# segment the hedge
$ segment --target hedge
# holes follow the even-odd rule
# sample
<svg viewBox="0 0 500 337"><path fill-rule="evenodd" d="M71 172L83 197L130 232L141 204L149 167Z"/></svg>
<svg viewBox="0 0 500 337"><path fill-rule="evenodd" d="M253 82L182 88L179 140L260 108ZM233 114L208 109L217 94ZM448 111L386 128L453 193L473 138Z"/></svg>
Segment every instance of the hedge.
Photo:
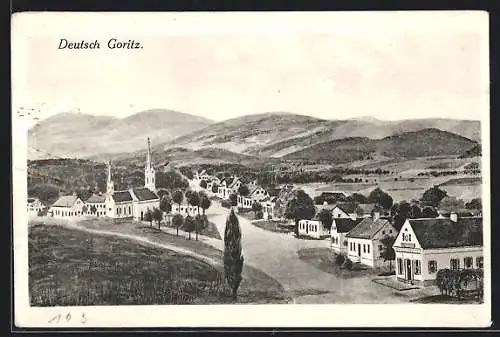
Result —
<svg viewBox="0 0 500 337"><path fill-rule="evenodd" d="M483 282L484 274L482 269L464 269L458 270L442 269L437 272L436 279L436 284L442 294L453 296L460 298L467 292L471 292L466 288L473 282L475 283L472 292L476 293L478 296L482 297L484 289L483 290L484 285Z"/></svg>

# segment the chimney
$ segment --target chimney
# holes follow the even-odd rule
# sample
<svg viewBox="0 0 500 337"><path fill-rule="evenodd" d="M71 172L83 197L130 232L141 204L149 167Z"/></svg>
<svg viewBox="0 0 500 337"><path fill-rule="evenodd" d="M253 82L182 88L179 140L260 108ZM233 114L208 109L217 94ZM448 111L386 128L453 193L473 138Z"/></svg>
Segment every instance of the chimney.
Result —
<svg viewBox="0 0 500 337"><path fill-rule="evenodd" d="M374 220L378 220L380 217L380 212L376 212L378 211L374 212L373 213L373 218Z"/></svg>
<svg viewBox="0 0 500 337"><path fill-rule="evenodd" d="M457 213L453 212L451 213L450 214L450 220L454 222L457 222L458 218L458 217Z"/></svg>
<svg viewBox="0 0 500 337"><path fill-rule="evenodd" d="M323 205L327 206L325 205L328 205L328 203L329 202L325 201L324 200Z"/></svg>

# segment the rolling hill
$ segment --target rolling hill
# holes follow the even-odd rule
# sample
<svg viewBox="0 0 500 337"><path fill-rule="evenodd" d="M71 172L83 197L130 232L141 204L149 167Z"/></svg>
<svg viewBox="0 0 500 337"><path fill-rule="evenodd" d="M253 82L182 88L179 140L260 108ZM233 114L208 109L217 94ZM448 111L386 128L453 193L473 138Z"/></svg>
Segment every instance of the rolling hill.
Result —
<svg viewBox="0 0 500 337"><path fill-rule="evenodd" d="M480 121L438 119L423 119L392 121L383 121L372 118L362 118L343 120L327 120L289 113L281 112L253 115L237 118L210 125L193 133L185 135L163 145L164 149L175 146L196 149L208 147L215 147L229 150L240 153L268 157L282 157L301 150L310 146L328 141L352 137L367 137L371 139L380 139L397 134L431 128L435 128L457 134L476 141L480 141Z"/></svg>
<svg viewBox="0 0 500 337"><path fill-rule="evenodd" d="M37 159L51 157L89 157L97 154L118 153L126 150L133 151L145 148L145 139L149 136L154 144L163 143L172 140L177 137L203 128L214 122L201 117L163 109L155 109L141 112L125 118L119 118L72 113L60 113L40 122L28 131L28 159Z"/></svg>
<svg viewBox="0 0 500 337"><path fill-rule="evenodd" d="M391 158L413 158L431 156L446 156L450 155L459 156L466 151L477 146L478 143L465 137L450 132L444 131L434 128L428 128L417 131L401 133L379 139L373 139L366 137L353 137L323 142L289 154L284 156L285 159L318 160L332 161L338 163L344 163L366 159L376 154Z"/></svg>

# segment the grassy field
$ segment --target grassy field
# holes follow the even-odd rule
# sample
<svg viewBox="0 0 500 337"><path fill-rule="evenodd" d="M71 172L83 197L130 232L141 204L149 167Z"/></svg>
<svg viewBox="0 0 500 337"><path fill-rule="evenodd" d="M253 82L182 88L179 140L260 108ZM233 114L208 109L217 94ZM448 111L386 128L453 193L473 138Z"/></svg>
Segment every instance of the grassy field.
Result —
<svg viewBox="0 0 500 337"><path fill-rule="evenodd" d="M204 289L219 289L221 296L202 293L202 298L183 299L185 304L194 303L227 303L231 300L225 297L227 289L215 288L217 284L224 283L220 278L223 273L222 252L209 245L199 241L190 240L163 232L156 228L142 225L125 220L115 220L103 219L91 219L82 221L78 224L83 227L133 235L140 237L148 238L151 242L168 245L189 250L218 261L216 265L210 266L203 262L187 257L185 258L198 262L203 265L209 267L218 274L216 282ZM287 303L289 299L280 283L275 280L260 270L244 264L243 277L238 293L238 303ZM46 225L39 222L30 222L30 259L38 249L38 240L50 242L40 234L45 231L49 232L69 231L76 237L66 236L68 243L58 240L61 235L51 236L53 243L48 243L57 256L57 251L54 247L62 246L68 247L79 242L86 243L93 235L75 230L69 230L56 225ZM114 249L110 246L105 245L96 247L92 245L84 249L87 254L81 261L90 260L95 252L101 252L106 255L115 254L117 259L133 256L133 251L129 252L125 249ZM40 288L41 292L50 295L51 287L46 284ZM93 274L106 274L106 269L93 270ZM112 240L129 242L128 240L118 239L111 239L107 236L101 238L105 241ZM46 269L51 267L43 263L34 268ZM132 247L145 245L131 241L130 246ZM51 271L47 270L46 276L54 280L55 275L50 276ZM160 254L164 249L152 247ZM70 275L58 275L63 278ZM171 253L178 257L183 255ZM147 269L142 274L147 275ZM44 261L50 265L52 262ZM43 228L51 228L48 231ZM49 250L47 254L53 254ZM35 263L29 265L35 267ZM110 252L105 251L110 248ZM164 302L167 304L172 302Z"/></svg>
<svg viewBox="0 0 500 337"><path fill-rule="evenodd" d="M255 226L268 231L280 233L288 233L293 232L293 228L288 227L288 222L283 222L264 220L256 220L258 221L254 221L250 222Z"/></svg>
<svg viewBox="0 0 500 337"><path fill-rule="evenodd" d="M36 225L29 228L29 279L31 294L31 306L112 305L124 305L211 303L219 303L230 296L221 273L207 263L163 249L138 244L132 241L90 234L57 226Z"/></svg>
<svg viewBox="0 0 500 337"><path fill-rule="evenodd" d="M367 276L374 276L379 275L388 271L387 269L379 268L372 268L358 264L353 264L353 269L349 270L335 264L334 258L334 254L330 248L308 248L306 249L302 249L297 252L300 259L313 265L323 271L345 279Z"/></svg>

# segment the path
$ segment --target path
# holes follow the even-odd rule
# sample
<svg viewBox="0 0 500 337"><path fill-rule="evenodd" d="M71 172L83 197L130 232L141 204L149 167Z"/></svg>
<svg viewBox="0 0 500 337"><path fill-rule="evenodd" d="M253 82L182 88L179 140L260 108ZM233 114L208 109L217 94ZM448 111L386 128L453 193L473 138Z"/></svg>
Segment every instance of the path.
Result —
<svg viewBox="0 0 500 337"><path fill-rule="evenodd" d="M328 241L318 240L301 240L287 234L270 232L254 226L244 217L238 216L242 233L242 248L245 262L263 271L281 283L294 299L294 303L400 303L409 301L405 296L394 296L394 290L372 282L370 277L365 277L346 279L324 272L312 265L299 259L297 251L304 248L323 247L328 247ZM207 213L210 220L215 223L221 233L224 233L225 223L229 210L224 208L217 202L213 202Z"/></svg>

